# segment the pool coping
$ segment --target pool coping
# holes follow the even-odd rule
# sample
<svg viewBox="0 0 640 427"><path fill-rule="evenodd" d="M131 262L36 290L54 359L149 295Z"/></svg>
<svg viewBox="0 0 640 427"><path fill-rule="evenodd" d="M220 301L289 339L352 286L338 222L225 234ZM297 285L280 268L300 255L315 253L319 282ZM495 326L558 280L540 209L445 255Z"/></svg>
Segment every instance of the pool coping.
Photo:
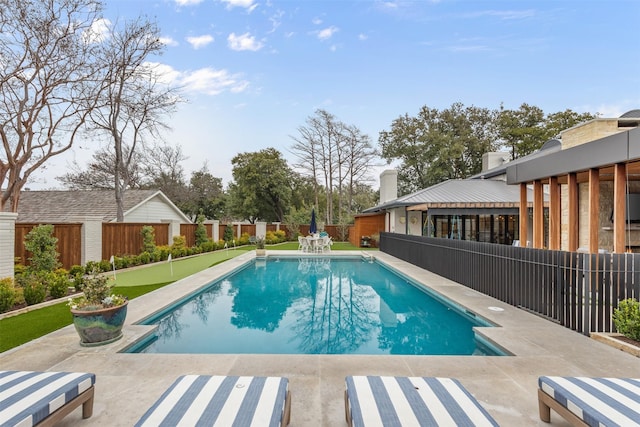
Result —
<svg viewBox="0 0 640 427"><path fill-rule="evenodd" d="M79 345L77 335L72 325L0 354L1 369L94 372L97 376L94 416L82 421L81 412L76 411L64 420L63 426L132 425L177 377L184 374L285 376L289 378L292 395L291 426L344 426L344 376L354 375L441 376L458 378L501 425L548 425L539 421L537 406L537 378L541 375L571 375L625 377L640 377L640 365L637 358L525 311L511 306L381 252L366 252L426 286L500 326L483 329L483 335L514 353L514 357L492 356L270 355L183 355L118 353L120 349L150 330L134 322L222 275L254 256L253 251L235 258L131 301L122 340L102 347L86 348ZM551 426L568 425L553 413ZM331 255L358 255L360 251L333 251ZM268 250L268 254L288 253L292 252ZM493 311L489 307L501 307L503 311Z"/></svg>

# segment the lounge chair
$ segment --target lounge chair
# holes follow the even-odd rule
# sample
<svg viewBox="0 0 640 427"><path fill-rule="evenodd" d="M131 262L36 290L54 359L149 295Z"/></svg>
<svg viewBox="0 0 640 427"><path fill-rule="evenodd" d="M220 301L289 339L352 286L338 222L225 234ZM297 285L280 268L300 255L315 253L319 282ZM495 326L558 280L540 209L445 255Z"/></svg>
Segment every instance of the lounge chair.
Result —
<svg viewBox="0 0 640 427"><path fill-rule="evenodd" d="M414 377L352 376L346 378L345 405L347 423L353 427L372 426L400 426L409 425L432 426L498 426L496 422L466 389L454 378Z"/></svg>
<svg viewBox="0 0 640 427"><path fill-rule="evenodd" d="M48 372L20 371L0 371L0 426L32 426L38 424L38 426L51 426L58 422L82 404L83 419L91 417L93 409L95 375L90 373Z"/></svg>
<svg viewBox="0 0 640 427"><path fill-rule="evenodd" d="M142 417L135 426L153 426L164 425L199 426L225 425L232 426L287 426L290 418L290 393L288 389L288 379L279 377L254 377L187 375L178 378L173 384Z"/></svg>
<svg viewBox="0 0 640 427"><path fill-rule="evenodd" d="M550 410L552 409L574 426L640 426L640 379L571 377L559 377L541 376L538 381L539 386L538 393L539 411L540 419L545 422L550 422Z"/></svg>

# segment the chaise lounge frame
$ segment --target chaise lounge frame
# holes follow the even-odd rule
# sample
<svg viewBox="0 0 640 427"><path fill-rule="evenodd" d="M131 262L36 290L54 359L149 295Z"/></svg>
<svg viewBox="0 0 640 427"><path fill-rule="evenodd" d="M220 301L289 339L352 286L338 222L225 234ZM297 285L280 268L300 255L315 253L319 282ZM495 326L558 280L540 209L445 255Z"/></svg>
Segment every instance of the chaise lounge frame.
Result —
<svg viewBox="0 0 640 427"><path fill-rule="evenodd" d="M29 422L28 418L32 416L31 423L40 427L46 427L53 426L82 405L82 418L85 419L92 417L93 413L95 375L86 373L37 372L33 371L0 371L0 373L7 374L20 374L27 375L31 374L82 375L76 380L71 381L55 391L54 399L57 400L63 395L74 392L74 388L80 387L81 383L90 379L91 383L89 387L39 421L34 421L33 418L36 413L44 410L53 402L49 401L44 401L39 406L35 406L35 402L26 408L31 411L24 415L27 418L20 421L20 425L29 425L22 423ZM18 404L27 402L32 395L28 395L16 402ZM4 425L9 420L0 419L0 425Z"/></svg>

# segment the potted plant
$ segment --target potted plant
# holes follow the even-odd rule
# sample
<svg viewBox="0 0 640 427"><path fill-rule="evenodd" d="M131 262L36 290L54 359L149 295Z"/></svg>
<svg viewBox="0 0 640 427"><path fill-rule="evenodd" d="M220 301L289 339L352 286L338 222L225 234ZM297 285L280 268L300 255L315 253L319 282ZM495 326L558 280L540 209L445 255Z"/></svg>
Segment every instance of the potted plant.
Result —
<svg viewBox="0 0 640 427"><path fill-rule="evenodd" d="M264 236L257 236L256 239L256 256L260 257L264 257L266 255L265 244L265 240Z"/></svg>
<svg viewBox="0 0 640 427"><path fill-rule="evenodd" d="M84 279L82 285L83 296L70 299L68 304L71 310L75 327L80 337L80 345L85 346L95 346L114 342L122 337L122 328L126 316L128 300L123 296L110 293L113 285L108 282L107 276L100 274L95 268Z"/></svg>

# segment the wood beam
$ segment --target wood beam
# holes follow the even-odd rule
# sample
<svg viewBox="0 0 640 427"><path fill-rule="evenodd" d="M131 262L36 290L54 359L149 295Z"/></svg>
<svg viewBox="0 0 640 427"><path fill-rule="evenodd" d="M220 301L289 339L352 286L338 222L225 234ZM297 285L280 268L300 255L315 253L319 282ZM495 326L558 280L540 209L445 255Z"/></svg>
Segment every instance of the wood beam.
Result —
<svg viewBox="0 0 640 427"><path fill-rule="evenodd" d="M626 207L626 179L627 175L626 164L620 163L622 164L616 164L614 170L614 190L613 213L613 247L614 253L622 253L626 251L625 237L626 233L626 221L625 217Z"/></svg>
<svg viewBox="0 0 640 427"><path fill-rule="evenodd" d="M520 245L524 247L526 246L528 230L528 207L527 194L528 192L526 183L520 183L520 193L519 216L519 233Z"/></svg>
<svg viewBox="0 0 640 427"><path fill-rule="evenodd" d="M597 253L599 246L599 203L600 195L599 186L600 182L598 169L590 169L589 172L589 253Z"/></svg>
<svg viewBox="0 0 640 427"><path fill-rule="evenodd" d="M544 208L543 185L542 181L536 180L534 183L533 220L533 247L540 249L544 247Z"/></svg>
<svg viewBox="0 0 640 427"><path fill-rule="evenodd" d="M573 252L577 251L579 239L579 200L577 176L576 173L569 173L567 178L568 194L568 239L569 245L568 250Z"/></svg>
<svg viewBox="0 0 640 427"><path fill-rule="evenodd" d="M554 250L559 250L561 241L561 208L560 189L558 181L558 177L551 177L549 181L549 249Z"/></svg>

